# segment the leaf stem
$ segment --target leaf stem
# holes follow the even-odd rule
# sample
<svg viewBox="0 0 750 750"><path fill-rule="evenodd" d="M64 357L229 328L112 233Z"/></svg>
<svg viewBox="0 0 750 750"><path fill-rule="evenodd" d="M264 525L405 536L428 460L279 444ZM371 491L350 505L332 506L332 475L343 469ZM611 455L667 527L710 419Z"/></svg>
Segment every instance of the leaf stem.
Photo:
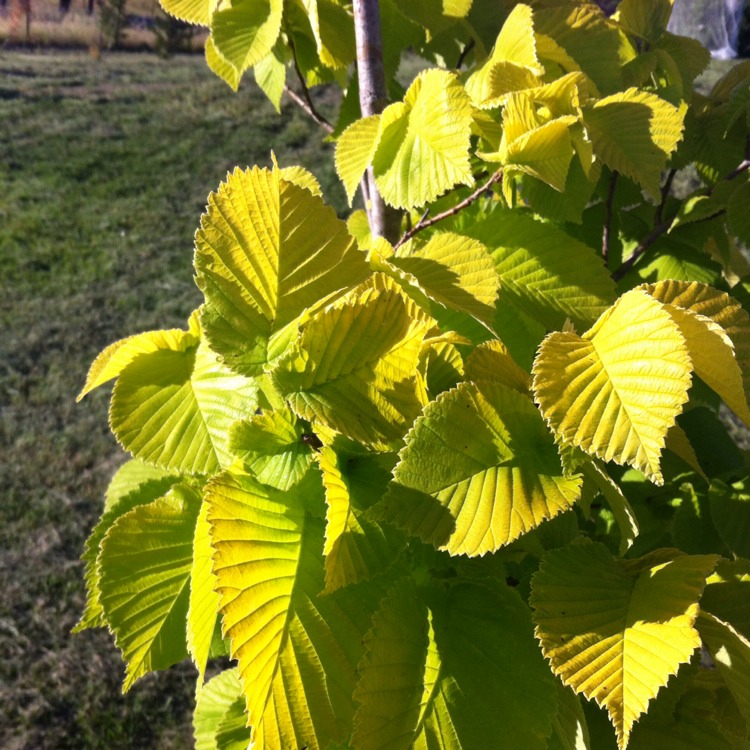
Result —
<svg viewBox="0 0 750 750"><path fill-rule="evenodd" d="M602 256L606 262L608 257L610 241L611 226L613 214L612 209L614 196L618 175L618 171L613 171L610 178L607 196L605 204L605 219L602 234Z"/></svg>
<svg viewBox="0 0 750 750"><path fill-rule="evenodd" d="M482 185L466 198L451 208L436 215L430 218L427 210L414 227L405 233L394 246L394 250L398 248L413 237L418 233L440 222L449 217L454 216L474 202L493 187L493 185L501 180L503 175L503 170L499 169Z"/></svg>

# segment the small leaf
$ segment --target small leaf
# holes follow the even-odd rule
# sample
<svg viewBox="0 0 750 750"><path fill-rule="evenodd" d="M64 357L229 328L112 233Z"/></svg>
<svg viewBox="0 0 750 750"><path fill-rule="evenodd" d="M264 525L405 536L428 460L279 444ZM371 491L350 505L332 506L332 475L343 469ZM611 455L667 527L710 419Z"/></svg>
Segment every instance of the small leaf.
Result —
<svg viewBox="0 0 750 750"><path fill-rule="evenodd" d="M188 609L189 585L193 552L193 539L200 499L194 491L183 487L174 489L166 496L146 505L139 505L119 518L108 531L102 543L99 557L101 600L106 619L115 636L115 641L128 667L122 691L127 691L137 679L151 671L166 668L182 660L187 654L185 625Z"/></svg>
<svg viewBox="0 0 750 750"><path fill-rule="evenodd" d="M593 144L595 154L611 169L627 176L653 195L659 195L660 177L668 159L682 138L685 108L680 109L655 95L632 87L625 91L599 100L593 106L584 108L584 123Z"/></svg>
<svg viewBox="0 0 750 750"><path fill-rule="evenodd" d="M556 446L531 401L516 391L494 382L482 381L478 386L465 382L429 404L408 435L388 493L379 508L385 518L432 544L453 554L481 555L494 551L570 507L579 495L581 477L564 477Z"/></svg>
<svg viewBox="0 0 750 750"><path fill-rule="evenodd" d="M166 469L195 474L209 474L232 461L228 449L228 429L234 421L254 412L257 388L253 382L229 371L217 362L216 356L204 343L190 350L163 349L138 357L121 374L114 388L110 410L111 428L123 446L137 457Z"/></svg>
<svg viewBox="0 0 750 750"><path fill-rule="evenodd" d="M687 557L674 550L663 550L638 560L623 561L612 558L603 545L586 540L547 553L532 581L531 603L537 636L554 672L567 684L607 709L616 731L621 750L625 748L634 723L645 712L650 701L682 664L688 662L701 643L693 624L699 612L697 603L708 575L716 564L717 556Z"/></svg>
<svg viewBox="0 0 750 750"><path fill-rule="evenodd" d="M211 36L209 36L205 44L205 55L208 68L226 83L235 93L238 89L242 74L238 69L224 58L219 52Z"/></svg>
<svg viewBox="0 0 750 750"><path fill-rule="evenodd" d="M302 419L318 422L377 450L387 450L400 439L421 409L426 399L418 371L419 354L430 323L423 318L414 317L415 311L395 285L380 277L358 294L351 295L325 309L302 326L297 348L281 361L273 375L287 397L292 408Z"/></svg>
<svg viewBox="0 0 750 750"><path fill-rule="evenodd" d="M433 69L421 73L410 86L403 101L394 103L385 109L380 118L379 140L373 160L374 172L378 189L387 203L397 208L411 208L429 203L456 184L471 185L473 180L469 159L469 151L472 121L472 107L466 92L454 73Z"/></svg>
<svg viewBox="0 0 750 750"><path fill-rule="evenodd" d="M744 480L730 485L725 484L719 480L714 480L709 489L709 500L712 519L720 537L730 551L739 557L750 558L750 491L746 488Z"/></svg>
<svg viewBox="0 0 750 750"><path fill-rule="evenodd" d="M195 741L195 750L246 750L250 743L251 727L244 727L243 738L238 738L237 747L220 740L222 726L226 720L238 715L244 718L244 700L237 667L221 672L204 685L198 691L193 721Z"/></svg>
<svg viewBox="0 0 750 750"><path fill-rule="evenodd" d="M277 113L281 113L280 104L286 81L286 67L280 53L274 50L256 63L253 70L256 82L272 104Z"/></svg>
<svg viewBox="0 0 750 750"><path fill-rule="evenodd" d="M625 294L581 338L573 333L553 332L542 343L533 368L535 397L545 418L561 439L607 461L633 465L658 484L663 481L659 465L666 435L687 400L691 377L691 364L682 334L666 310L642 291L634 290Z"/></svg>
<svg viewBox="0 0 750 750"><path fill-rule="evenodd" d="M231 5L222 6L212 15L211 26L213 43L219 54L241 74L264 58L272 51L281 31L283 0L234 0Z"/></svg>
<svg viewBox="0 0 750 750"><path fill-rule="evenodd" d="M280 490L288 490L302 479L313 462L313 451L303 442L304 426L287 410L266 412L234 424L230 430L229 448L232 453L241 459L247 469L260 482Z"/></svg>
<svg viewBox="0 0 750 750"><path fill-rule="evenodd" d="M379 140L380 115L374 115L354 121L341 135L336 142L335 163L336 169L346 191L350 207L353 201L356 190L368 167L372 162Z"/></svg>

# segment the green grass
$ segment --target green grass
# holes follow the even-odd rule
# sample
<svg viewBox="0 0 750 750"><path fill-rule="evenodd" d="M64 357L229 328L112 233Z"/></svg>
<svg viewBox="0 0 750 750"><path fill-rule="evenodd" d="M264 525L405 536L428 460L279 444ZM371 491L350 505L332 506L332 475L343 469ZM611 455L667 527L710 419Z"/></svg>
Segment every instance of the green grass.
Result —
<svg viewBox="0 0 750 750"><path fill-rule="evenodd" d="M109 55L96 62L83 53L0 53L0 456L0 656L0 746L6 750L85 748L190 748L194 672L188 664L143 680L126 697L119 694L124 670L109 633L98 631L70 636L84 601L80 552L99 513L107 480L124 456L107 430L107 388L75 404L90 361L106 344L144 329L181 326L201 299L192 279L192 238L209 193L236 165L269 164L272 147L283 165L302 163L320 178L329 202L345 211L344 195L334 176L331 155L318 130L291 104L279 117L249 80L237 96L207 71L201 56L162 60L150 55ZM324 93L321 108L332 107Z"/></svg>

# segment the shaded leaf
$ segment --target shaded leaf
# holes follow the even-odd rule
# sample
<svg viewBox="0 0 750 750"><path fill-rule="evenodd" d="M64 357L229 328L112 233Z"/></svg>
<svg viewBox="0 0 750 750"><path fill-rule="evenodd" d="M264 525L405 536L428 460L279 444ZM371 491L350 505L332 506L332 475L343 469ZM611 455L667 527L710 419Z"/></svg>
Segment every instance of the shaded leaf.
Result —
<svg viewBox="0 0 750 750"><path fill-rule="evenodd" d="M238 741L236 746L226 743L225 733L221 731L226 720L238 715L244 718L244 702L238 668L233 668L221 672L200 688L197 697L193 720L195 743L195 750L246 750L250 743L251 727L244 727L244 736ZM220 739L220 733L225 736Z"/></svg>

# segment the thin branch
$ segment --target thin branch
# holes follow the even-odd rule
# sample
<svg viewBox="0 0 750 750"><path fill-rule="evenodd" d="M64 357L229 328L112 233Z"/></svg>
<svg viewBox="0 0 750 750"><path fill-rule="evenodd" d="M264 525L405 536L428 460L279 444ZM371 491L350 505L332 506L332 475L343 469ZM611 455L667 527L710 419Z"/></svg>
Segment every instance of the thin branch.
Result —
<svg viewBox="0 0 750 750"><path fill-rule="evenodd" d="M460 54L455 67L456 70L460 70L464 61L468 54L472 51L476 44L476 40L472 37L464 46Z"/></svg>
<svg viewBox="0 0 750 750"><path fill-rule="evenodd" d="M616 281L621 280L625 275L634 265L639 258L653 245L655 241L669 229L672 224L672 220L667 220L657 224L654 227L643 239L628 258L621 266L612 273L612 278ZM750 158L746 158L734 169L722 179L729 182L750 169ZM715 188L715 185L707 191L706 195L710 196ZM712 218L723 213L724 209L710 218Z"/></svg>
<svg viewBox="0 0 750 750"><path fill-rule="evenodd" d="M663 222L663 214L666 203L670 193L672 184L678 169L672 168L669 172L663 185L660 192L660 202L657 208L655 216L655 224L659 224Z"/></svg>
<svg viewBox="0 0 750 750"><path fill-rule="evenodd" d="M288 34L288 41L292 56L293 63L302 93L302 97L286 85L284 88L285 91L294 102L299 106L317 123L321 126L329 133L334 132L334 126L321 114L317 110L313 102L303 74L299 65L296 50L291 34Z"/></svg>
<svg viewBox="0 0 750 750"><path fill-rule="evenodd" d="M447 218L454 216L473 203L492 188L494 184L502 180L503 172L501 168L490 177L488 181L481 186L466 198L451 208L436 215L429 219L427 211L415 226L404 234L399 241L395 244L394 249L398 248L413 237L418 233L442 221Z"/></svg>
<svg viewBox="0 0 750 750"><path fill-rule="evenodd" d="M605 219L602 234L602 257L607 260L609 251L612 217L613 213L612 210L614 195L618 176L618 171L613 171L610 178L607 197L605 204Z"/></svg>

